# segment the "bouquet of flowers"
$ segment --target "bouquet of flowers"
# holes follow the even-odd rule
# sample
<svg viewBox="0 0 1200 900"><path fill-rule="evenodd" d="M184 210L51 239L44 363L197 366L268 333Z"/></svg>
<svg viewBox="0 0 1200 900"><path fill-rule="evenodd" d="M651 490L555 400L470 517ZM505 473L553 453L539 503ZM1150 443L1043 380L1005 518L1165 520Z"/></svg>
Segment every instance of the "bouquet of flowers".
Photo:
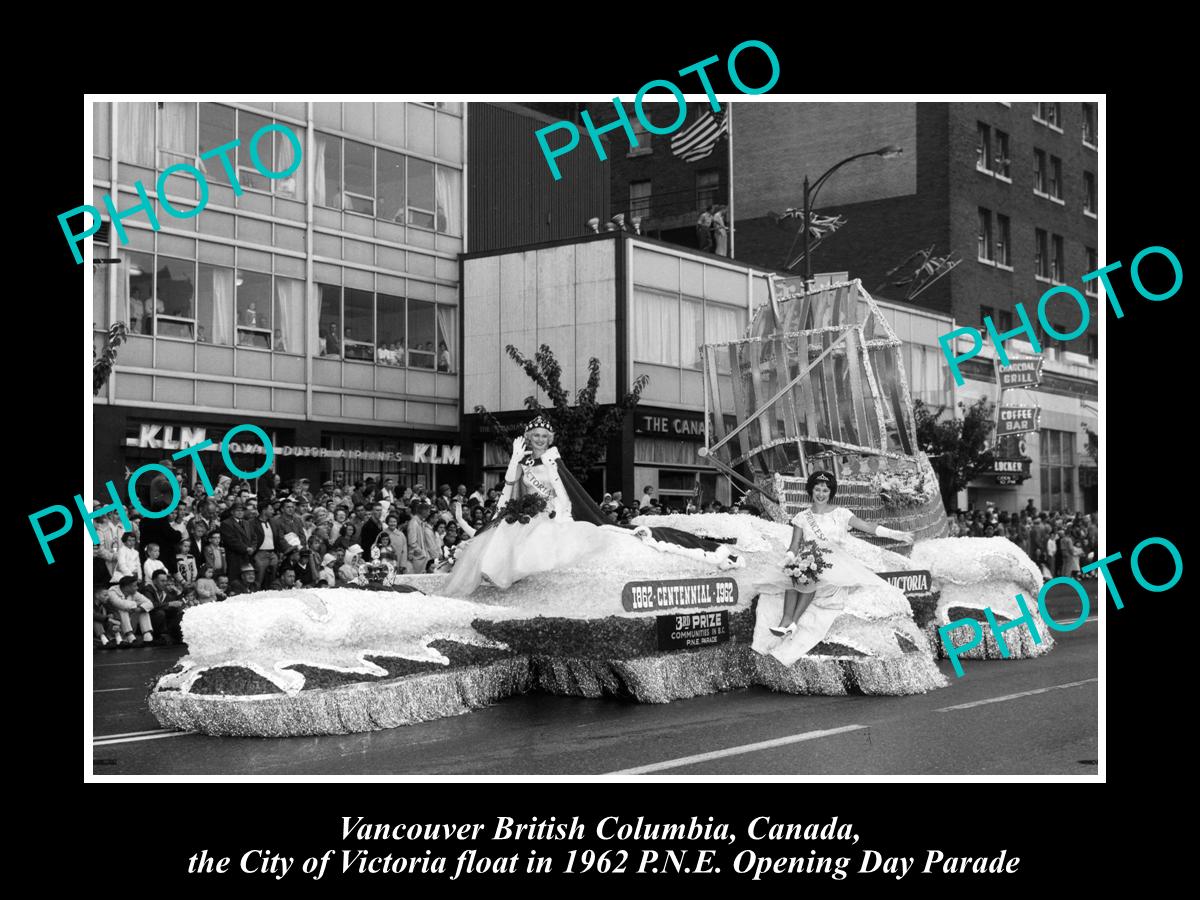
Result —
<svg viewBox="0 0 1200 900"><path fill-rule="evenodd" d="M797 587L814 585L818 580L821 572L832 567L832 563L826 560L820 546L813 542L806 542L801 544L797 554L793 555L790 551L785 558L783 569Z"/></svg>
<svg viewBox="0 0 1200 900"><path fill-rule="evenodd" d="M529 493L517 499L510 500L503 509L499 510L497 514L510 524L528 524L532 518L546 510L547 500L539 494ZM555 518L555 511L550 511L549 518Z"/></svg>

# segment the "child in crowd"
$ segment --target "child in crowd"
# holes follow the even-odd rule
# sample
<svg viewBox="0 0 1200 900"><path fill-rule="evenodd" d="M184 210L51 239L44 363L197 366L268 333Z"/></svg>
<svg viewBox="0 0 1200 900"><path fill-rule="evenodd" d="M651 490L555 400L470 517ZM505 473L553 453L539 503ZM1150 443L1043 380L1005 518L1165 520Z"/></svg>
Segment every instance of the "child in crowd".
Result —
<svg viewBox="0 0 1200 900"><path fill-rule="evenodd" d="M136 577L141 574L141 562L138 550L138 539L135 532L129 531L122 536L120 549L118 551L114 571L109 584L118 584L123 577L130 575Z"/></svg>
<svg viewBox="0 0 1200 900"><path fill-rule="evenodd" d="M160 552L160 548L158 544L152 542L146 545L146 554L147 558L143 567L143 580L148 583L152 581L154 573L160 570L166 572L167 568L165 564L159 560Z"/></svg>

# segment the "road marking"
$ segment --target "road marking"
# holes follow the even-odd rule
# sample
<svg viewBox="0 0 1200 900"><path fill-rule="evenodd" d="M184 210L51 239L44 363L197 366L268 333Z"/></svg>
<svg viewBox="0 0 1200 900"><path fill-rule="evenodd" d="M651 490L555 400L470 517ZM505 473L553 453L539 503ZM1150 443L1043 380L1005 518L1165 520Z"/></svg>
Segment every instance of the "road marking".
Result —
<svg viewBox="0 0 1200 900"><path fill-rule="evenodd" d="M169 731L171 732L152 734L145 734L138 736L123 737L112 739L97 738L93 740L93 747L101 747L130 742L134 742L177 737L194 734L196 732L188 731Z"/></svg>
<svg viewBox="0 0 1200 900"><path fill-rule="evenodd" d="M174 733L174 729L158 728L153 729L99 736L94 736L92 741L101 741L119 738L125 738L166 733Z"/></svg>
<svg viewBox="0 0 1200 900"><path fill-rule="evenodd" d="M94 668L137 665L154 664L162 665L166 662L161 659L148 659L146 660L112 663L94 663Z"/></svg>
<svg viewBox="0 0 1200 900"><path fill-rule="evenodd" d="M100 689L94 689L92 693L100 693L113 692L128 691L134 689L127 687L120 687L122 688Z"/></svg>
<svg viewBox="0 0 1200 900"><path fill-rule="evenodd" d="M940 712L951 711L971 708L980 706L1039 694L1059 689L1063 689L1080 686L1091 683L1098 682L1098 678L1091 678L1080 681L1056 685L992 698L955 705L934 710Z"/></svg>
<svg viewBox="0 0 1200 900"><path fill-rule="evenodd" d="M868 726L855 724L831 729L815 731L704 753L607 773L609 775L631 775L642 774L699 763L722 758L774 748L867 728Z"/></svg>

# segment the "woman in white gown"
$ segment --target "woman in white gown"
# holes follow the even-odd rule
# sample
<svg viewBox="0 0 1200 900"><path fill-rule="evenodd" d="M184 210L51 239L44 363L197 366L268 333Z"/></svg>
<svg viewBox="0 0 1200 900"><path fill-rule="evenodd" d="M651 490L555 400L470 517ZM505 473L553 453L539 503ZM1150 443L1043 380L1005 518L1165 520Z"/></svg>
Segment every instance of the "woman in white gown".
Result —
<svg viewBox="0 0 1200 900"><path fill-rule="evenodd" d="M814 542L821 547L825 560L832 565L819 574L816 584L799 588L781 568L778 578L756 585L758 591L784 591L783 613L778 626L770 628L769 632L782 640L772 640L764 634L753 646L759 653L769 653L787 665L794 662L823 640L833 623L844 609L847 591L869 586L891 587L844 549L847 542L858 540L848 533L851 528L912 543L913 534L865 522L846 509L832 505L831 501L837 490L836 478L829 472L817 471L808 478L807 491L813 502L810 508L799 513L791 520L793 535L784 565L793 561L804 542Z"/></svg>
<svg viewBox="0 0 1200 900"><path fill-rule="evenodd" d="M451 574L440 593L453 597L464 597L474 591L485 575L496 587L507 588L525 576L571 566L590 554L606 555L613 542L639 539L661 550L702 558L722 568L743 565L730 545L703 538L676 529L644 526L634 529L608 524L594 501L585 492L562 462L557 448L551 447L554 437L552 424L541 414L528 424L524 437L516 438L497 510L502 510L511 501L533 493L546 501L545 510L529 517L528 523L509 522L500 513L462 546Z"/></svg>

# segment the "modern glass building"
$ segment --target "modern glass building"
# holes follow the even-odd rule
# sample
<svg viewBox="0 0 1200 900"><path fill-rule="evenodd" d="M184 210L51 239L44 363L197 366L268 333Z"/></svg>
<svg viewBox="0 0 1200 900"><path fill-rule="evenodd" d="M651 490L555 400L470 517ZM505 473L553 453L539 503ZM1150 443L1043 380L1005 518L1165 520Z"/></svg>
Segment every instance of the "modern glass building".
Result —
<svg viewBox="0 0 1200 900"><path fill-rule="evenodd" d="M462 103L284 102L270 103L102 102L93 104L93 205L104 210L103 195L110 194L119 212L138 205L135 183L143 183L161 225L156 231L144 211L120 220L129 240L123 244L109 219L89 243L94 257L115 262L93 265L93 330L98 350L111 324L124 321L129 332L109 381L94 400L95 471L97 484L167 455L174 449L221 435L236 424L253 423L268 433L279 455L276 469L284 478L395 477L399 482L455 480L459 474L460 369L459 256L464 247L466 127ZM287 127L300 142L300 165L287 177L265 178L251 156L251 137L272 122ZM261 163L279 173L296 163L294 144L278 131L267 131L256 144ZM180 162L202 171L209 190L207 206L189 218L176 218L164 206L185 211L199 203L197 179L177 171L156 191L161 172ZM227 169L207 152L236 140Z"/></svg>

